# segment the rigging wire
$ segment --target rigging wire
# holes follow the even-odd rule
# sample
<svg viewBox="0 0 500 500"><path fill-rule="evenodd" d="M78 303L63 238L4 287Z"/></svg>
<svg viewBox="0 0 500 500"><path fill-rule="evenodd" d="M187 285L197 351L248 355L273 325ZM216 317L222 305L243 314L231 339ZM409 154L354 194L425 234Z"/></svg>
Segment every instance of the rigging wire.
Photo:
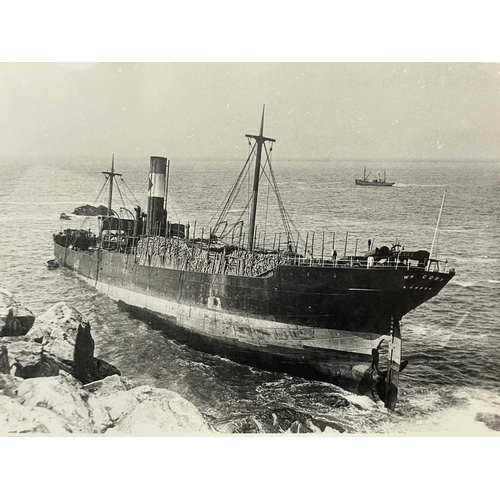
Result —
<svg viewBox="0 0 500 500"><path fill-rule="evenodd" d="M126 205L124 200L123 197L122 193L120 189L119 183L116 183L117 189L118 189L118 193L119 193L122 204L124 207L125 209L125 205Z"/></svg>
<svg viewBox="0 0 500 500"><path fill-rule="evenodd" d="M128 190L132 196L133 200L129 199L129 201L132 201L132 204L136 203L134 204L141 206L140 202L138 200L135 196L133 192L123 178L124 177L120 177L120 178L124 185Z"/></svg>
<svg viewBox="0 0 500 500"><path fill-rule="evenodd" d="M268 149L265 143L264 144L266 159L260 174L259 183L264 175L268 182L268 190L264 228L265 233L267 230L267 225L269 209L269 196L270 188L272 187L276 197L280 214L285 232L287 236L288 242L296 246L294 233L297 233L297 244L302 239L293 221L285 208L281 194L271 164L272 146ZM247 202L237 218L236 223L228 227L227 220L220 236L221 240L233 231L242 221L247 211L250 218L250 212L249 207L253 199L254 193L250 194L250 177L248 174L250 170L250 160L254 158L255 147L257 143L255 142L252 148L245 164L238 178L233 185L228 196L225 199L224 205L218 218L216 226L223 222L228 212L233 205L240 191L246 176L247 180ZM269 170L269 175L266 171Z"/></svg>
<svg viewBox="0 0 500 500"><path fill-rule="evenodd" d="M243 217L247 211L253 199L253 194L252 192L252 196L249 197L246 204L237 219L237 222L232 226L233 230L243 219ZM259 183L261 179L264 174L264 169L262 169L260 174L259 181ZM221 238L225 236L231 232L232 231L227 231Z"/></svg>
<svg viewBox="0 0 500 500"><path fill-rule="evenodd" d="M102 187L93 203L95 205L97 202L103 191L106 186L109 179L110 178L106 177L105 182Z"/></svg>
<svg viewBox="0 0 500 500"><path fill-rule="evenodd" d="M233 184L227 196L223 201L215 213L209 221L209 226L223 205L223 207L214 227L216 227L222 222L223 222L228 212L231 208L240 191L246 176L248 179L248 176L250 161L253 156L255 145L254 145L238 177Z"/></svg>
<svg viewBox="0 0 500 500"><path fill-rule="evenodd" d="M269 201L270 187L270 183L268 182L267 188L268 186L267 192L266 209L264 223L264 236L263 240L265 243L265 239L267 234L267 225L269 206Z"/></svg>
<svg viewBox="0 0 500 500"><path fill-rule="evenodd" d="M94 206L96 205L102 194L108 182L109 178L107 176L106 179L104 183L92 204ZM94 222L90 218L90 216L86 216L81 222L79 228L81 231L85 225L86 226L87 226L89 222ZM71 241L72 244L76 240L77 236L74 236Z"/></svg>
<svg viewBox="0 0 500 500"><path fill-rule="evenodd" d="M278 185L270 161L269 163L269 169L272 181L273 187L277 198L281 216L284 227L288 237L289 242L294 243L294 237L292 232L291 227L297 232L295 226L284 205ZM265 151L269 158L269 156L266 145L264 143Z"/></svg>

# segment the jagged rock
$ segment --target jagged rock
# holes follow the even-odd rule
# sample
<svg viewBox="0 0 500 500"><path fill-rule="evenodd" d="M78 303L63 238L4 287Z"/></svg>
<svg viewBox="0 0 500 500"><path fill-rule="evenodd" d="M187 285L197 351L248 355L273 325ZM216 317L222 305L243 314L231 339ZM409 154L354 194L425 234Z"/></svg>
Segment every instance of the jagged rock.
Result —
<svg viewBox="0 0 500 500"><path fill-rule="evenodd" d="M85 384L113 375L121 375L120 371L112 365L102 360L98 359L93 356L95 344L91 335L91 330L89 322L79 324L75 343L73 373L76 378Z"/></svg>
<svg viewBox="0 0 500 500"><path fill-rule="evenodd" d="M4 435L22 433L49 433L57 435L64 435L75 431L63 418L52 411L43 407L35 408L29 408L19 403L16 399L0 394L0 435Z"/></svg>
<svg viewBox="0 0 500 500"><path fill-rule="evenodd" d="M279 408L273 410L262 412L255 415L245 415L216 420L212 425L216 431L223 433L298 433L345 432L344 428L332 422L316 417L304 412L291 408Z"/></svg>
<svg viewBox="0 0 500 500"><path fill-rule="evenodd" d="M32 328L26 336L28 338L43 345L46 351L59 358L72 362L75 345L75 340L79 325L85 321L81 314L73 307L64 302L59 302L50 308L36 319Z"/></svg>
<svg viewBox="0 0 500 500"><path fill-rule="evenodd" d="M47 408L61 417L70 425L71 429L85 433L98 432L112 424L104 408L93 400L91 405L88 404L89 395L83 388L82 384L69 374L64 374L58 376L24 380L17 389L17 399L23 406L33 408Z"/></svg>
<svg viewBox="0 0 500 500"><path fill-rule="evenodd" d="M87 396L86 402L89 408L89 412L93 421L94 432L100 433L104 433L106 430L114 425L114 423L111 419L109 413L106 408L102 400L94 395L87 393L86 398Z"/></svg>
<svg viewBox="0 0 500 500"><path fill-rule="evenodd" d="M17 397L17 390L19 386L23 381L23 379L9 374L0 374L0 394L11 397Z"/></svg>
<svg viewBox="0 0 500 500"><path fill-rule="evenodd" d="M33 366L40 362L42 355L42 346L23 337L16 337L18 338L6 339L1 339L0 343L8 352L8 356L11 368L15 360L24 366Z"/></svg>
<svg viewBox="0 0 500 500"><path fill-rule="evenodd" d="M1 349L6 351L7 364L9 367L9 373L24 378L28 378L57 375L59 371L58 363L45 355L41 345L30 340L24 337L13 337L9 338L5 337L0 340Z"/></svg>
<svg viewBox="0 0 500 500"><path fill-rule="evenodd" d="M35 321L35 317L31 311L16 301L13 295L10 291L4 289L0 289L0 336L17 336L26 334L30 329Z"/></svg>
<svg viewBox="0 0 500 500"><path fill-rule="evenodd" d="M113 365L101 359L93 357L93 381L98 380L105 378L109 376L116 375L120 376L121 374L120 370Z"/></svg>
<svg viewBox="0 0 500 500"><path fill-rule="evenodd" d="M7 347L4 345L0 345L0 374L9 374L10 372L10 364L9 360Z"/></svg>
<svg viewBox="0 0 500 500"><path fill-rule="evenodd" d="M145 386L133 388L133 383L121 376L119 370L111 364L94 357L94 346L90 326L76 309L62 302L55 305L37 319L28 334L21 336L0 338L0 433L52 433L57 435L72 433L96 433L156 435L179 433L207 432L211 429L195 406L172 391Z"/></svg>
<svg viewBox="0 0 500 500"><path fill-rule="evenodd" d="M475 418L476 421L482 422L490 429L496 431L500 431L500 415L491 413L478 413Z"/></svg>
<svg viewBox="0 0 500 500"><path fill-rule="evenodd" d="M108 211L107 207L101 205L98 207L93 206L89 205L83 205L85 206L77 207L73 212L73 214L78 215L88 216L107 215Z"/></svg>
<svg viewBox="0 0 500 500"><path fill-rule="evenodd" d="M92 394L97 397L105 397L112 396L119 392L123 392L131 389L133 386L132 382L128 379L124 377L117 375L111 375L101 380L95 381L84 385L85 389Z"/></svg>
<svg viewBox="0 0 500 500"><path fill-rule="evenodd" d="M123 433L141 435L160 435L176 433L188 434L210 432L209 428L202 416L194 405L174 392L164 389L160 389L147 386L140 386L125 392L119 392L104 398L103 403L116 426L107 430L106 434L118 434Z"/></svg>
<svg viewBox="0 0 500 500"><path fill-rule="evenodd" d="M71 220L71 217L66 214L63 212L62 214L61 212L60 219L65 220Z"/></svg>
<svg viewBox="0 0 500 500"><path fill-rule="evenodd" d="M90 331L90 324L86 322L78 325L74 351L74 360L73 373L76 378L85 384L97 380L94 377L94 367L93 358L95 344Z"/></svg>
<svg viewBox="0 0 500 500"><path fill-rule="evenodd" d="M219 420L213 424L214 429L219 433L228 434L257 433L263 432L258 421L254 417L247 415L239 417L234 417L227 419Z"/></svg>
<svg viewBox="0 0 500 500"><path fill-rule="evenodd" d="M26 337L40 343L43 348L44 359L51 364L73 375L82 382L87 383L104 378L109 375L120 374L119 370L110 364L93 356L94 350L94 342L91 335L90 325L76 309L63 302L59 302L37 318L31 330Z"/></svg>

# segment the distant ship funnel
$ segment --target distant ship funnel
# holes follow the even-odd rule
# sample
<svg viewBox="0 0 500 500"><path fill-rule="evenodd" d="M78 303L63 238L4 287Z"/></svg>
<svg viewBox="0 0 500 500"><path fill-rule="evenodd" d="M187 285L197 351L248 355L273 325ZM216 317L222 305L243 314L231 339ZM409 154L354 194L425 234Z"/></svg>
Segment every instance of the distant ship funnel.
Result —
<svg viewBox="0 0 500 500"><path fill-rule="evenodd" d="M149 234L159 234L165 225L164 206L166 187L166 178L167 158L153 156L150 160L149 186L148 195L147 228Z"/></svg>

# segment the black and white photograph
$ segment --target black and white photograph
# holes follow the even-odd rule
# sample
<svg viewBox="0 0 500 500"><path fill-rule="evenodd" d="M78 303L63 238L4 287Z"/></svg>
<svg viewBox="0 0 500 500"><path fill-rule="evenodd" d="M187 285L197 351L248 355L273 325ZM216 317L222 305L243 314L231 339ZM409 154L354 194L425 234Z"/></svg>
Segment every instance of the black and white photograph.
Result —
<svg viewBox="0 0 500 500"><path fill-rule="evenodd" d="M96 56L7 58L0 65L0 439L11 446L58 437L68 443L90 438L108 454L145 437L149 447L201 442L203 446L247 446L253 437L268 450L316 440L323 451L357 447L346 454L363 476L393 455L405 455L405 443L415 438L492 438L500 436L500 221L500 64L488 58L446 58L338 56L299 52L282 57L264 56L260 45L256 57L190 53L159 52ZM266 17L252 35L262 38ZM165 40L166 46L178 40L179 30Z"/></svg>
<svg viewBox="0 0 500 500"><path fill-rule="evenodd" d="M2 169L2 379L3 433L22 432L127 434L202 433L358 433L483 435L500 431L498 349L499 231L497 129L500 65L457 63L23 63L1 65L5 117Z"/></svg>

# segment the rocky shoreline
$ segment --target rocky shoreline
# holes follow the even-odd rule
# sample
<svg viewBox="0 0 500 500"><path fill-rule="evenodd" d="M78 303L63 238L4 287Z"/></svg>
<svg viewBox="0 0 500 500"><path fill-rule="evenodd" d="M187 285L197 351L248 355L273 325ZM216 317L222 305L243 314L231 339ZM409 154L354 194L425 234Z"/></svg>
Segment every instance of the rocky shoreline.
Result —
<svg viewBox="0 0 500 500"><path fill-rule="evenodd" d="M36 318L30 310L16 300L11 292L0 288L0 436L45 434L65 436L70 435L138 436L189 435L316 433L351 434L357 431L331 417L314 416L297 408L278 407L263 411L215 418L204 414L190 402L175 392L166 389L137 384L122 375L119 369L106 361L95 357L91 326L78 310L64 302L59 302ZM478 413L474 419L494 431L500 431L500 419L497 414ZM341 396L332 396L331 407L342 408L353 404Z"/></svg>
<svg viewBox="0 0 500 500"><path fill-rule="evenodd" d="M122 375L117 367L94 356L94 344L90 325L77 309L64 302L57 303L37 318L24 306L16 301L11 292L0 289L0 435L49 433L59 435L77 434L122 435L183 435L265 433L320 433L327 432L342 433L350 430L332 421L326 421L294 408L282 407L249 415L232 415L222 418L214 418L203 414L190 402L173 391L149 386L138 386ZM341 406L348 403L341 398L338 402Z"/></svg>
<svg viewBox="0 0 500 500"><path fill-rule="evenodd" d="M175 392L167 389L137 384L122 375L119 369L106 361L95 357L90 324L77 309L64 302L59 302L36 318L30 310L16 300L11 292L0 288L0 436L46 434L64 436L71 435L138 436L187 435L323 433L343 434L357 433L354 429L330 416L314 416L297 408L278 407L249 414L232 415L216 418L204 414L190 402ZM500 431L500 417L496 414L478 412L474 419L494 431ZM341 408L354 404L343 397L335 395L331 401L332 407Z"/></svg>
<svg viewBox="0 0 500 500"><path fill-rule="evenodd" d="M0 289L0 435L30 434L77 435L186 435L211 433L212 429L194 405L173 391L147 386L138 386L122 375L115 366L94 356L94 345L90 325L75 308L64 302L57 303L37 318L28 309L17 302L11 292Z"/></svg>
<svg viewBox="0 0 500 500"><path fill-rule="evenodd" d="M336 434L354 431L333 421L313 416L296 408L278 407L267 411L216 418L201 413L192 403L173 391L149 386L139 386L121 374L118 368L107 362L94 356L94 344L89 323L77 309L64 302L57 303L37 318L8 291L0 289L0 436L24 433L127 435L165 435L318 433L331 432ZM349 405L347 401L340 397L334 402L335 406Z"/></svg>

